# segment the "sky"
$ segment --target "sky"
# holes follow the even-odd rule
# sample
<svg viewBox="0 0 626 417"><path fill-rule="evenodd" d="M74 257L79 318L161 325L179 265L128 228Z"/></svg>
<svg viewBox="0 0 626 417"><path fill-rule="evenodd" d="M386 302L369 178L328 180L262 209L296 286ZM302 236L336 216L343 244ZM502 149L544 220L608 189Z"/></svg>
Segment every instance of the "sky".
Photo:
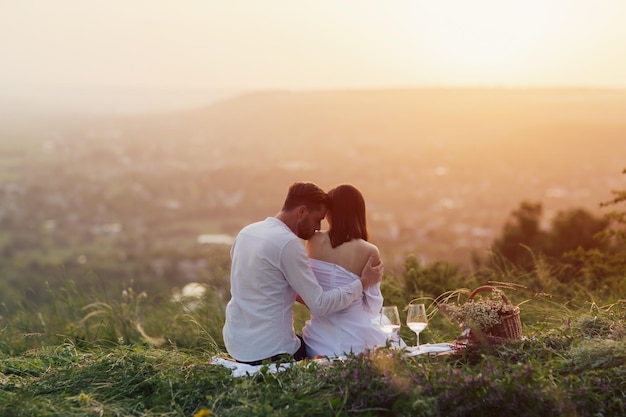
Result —
<svg viewBox="0 0 626 417"><path fill-rule="evenodd" d="M482 86L495 87L626 87L626 0L617 0L283 0L0 0L0 87L6 94L49 89L97 88L111 92L136 89L159 91L232 91L278 89L301 90L347 88Z"/></svg>

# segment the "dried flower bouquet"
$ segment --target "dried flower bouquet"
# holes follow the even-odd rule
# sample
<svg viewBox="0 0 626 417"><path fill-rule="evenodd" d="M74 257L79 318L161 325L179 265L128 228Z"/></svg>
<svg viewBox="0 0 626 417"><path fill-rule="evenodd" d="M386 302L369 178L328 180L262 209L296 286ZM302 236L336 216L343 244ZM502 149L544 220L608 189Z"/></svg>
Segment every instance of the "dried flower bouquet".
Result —
<svg viewBox="0 0 626 417"><path fill-rule="evenodd" d="M447 303L442 303L438 304L438 308L446 315L459 322L463 329L467 330L471 333L478 333L502 338L515 339L521 338L521 321L519 317L520 311L519 307L511 304L502 291L497 288L489 286L484 286L476 289L470 294L467 302L463 304ZM484 297L478 300L474 300L474 296L480 291L491 290L491 298Z"/></svg>

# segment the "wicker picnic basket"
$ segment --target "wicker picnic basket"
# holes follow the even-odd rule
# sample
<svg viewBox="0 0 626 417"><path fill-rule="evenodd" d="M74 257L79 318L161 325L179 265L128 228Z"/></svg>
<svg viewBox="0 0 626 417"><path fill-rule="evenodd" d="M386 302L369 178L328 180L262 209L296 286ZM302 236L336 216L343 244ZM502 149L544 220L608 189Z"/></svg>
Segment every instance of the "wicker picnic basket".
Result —
<svg viewBox="0 0 626 417"><path fill-rule="evenodd" d="M515 311L506 314L500 315L500 323L499 323L484 331L486 335L498 338L507 339L522 339L522 326L519 308L516 308ZM479 292L488 290L491 291L495 291L501 298L505 305L511 305L511 303L502 291L492 286L482 286L473 290L468 297L468 302L471 302L473 299Z"/></svg>
<svg viewBox="0 0 626 417"><path fill-rule="evenodd" d="M454 320L458 321L464 333L458 339L467 344L478 343L496 344L508 340L522 338L522 326L519 307L512 305L508 299L500 289L489 285L485 285L474 289L470 294L465 304L460 305L443 303L438 305L439 310ZM500 300L494 299L474 300L475 295L483 291L489 291L494 295L499 296Z"/></svg>

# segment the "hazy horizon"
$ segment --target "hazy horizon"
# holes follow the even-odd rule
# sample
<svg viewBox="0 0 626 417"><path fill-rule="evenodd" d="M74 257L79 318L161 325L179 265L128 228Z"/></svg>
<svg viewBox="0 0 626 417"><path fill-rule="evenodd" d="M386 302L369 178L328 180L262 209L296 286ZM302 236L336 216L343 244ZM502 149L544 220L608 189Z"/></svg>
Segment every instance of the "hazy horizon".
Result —
<svg viewBox="0 0 626 417"><path fill-rule="evenodd" d="M285 89L231 90L156 88L129 86L116 86L112 87L55 85L57 86L32 86L28 89L5 89L0 97L0 117L13 116L51 116L112 115L129 116L154 113L164 113L191 110L214 104L243 95L264 92L285 92L294 93L347 91L422 90L464 90L547 91L551 90L558 91L606 91L625 92L626 88L608 87L563 86L541 87L494 87L472 86L402 86L351 88Z"/></svg>
<svg viewBox="0 0 626 417"><path fill-rule="evenodd" d="M108 114L129 115L146 113L183 110L212 104L216 102L243 93L238 90L220 90L162 87L122 86L72 85L36 85L4 87L0 96L0 114L82 114L89 115Z"/></svg>
<svg viewBox="0 0 626 417"><path fill-rule="evenodd" d="M143 2L133 1L84 2L79 0L9 0L0 2L0 53L4 60L0 70L0 105L51 108L93 112L128 112L168 110L204 104L233 93L273 90L307 91L314 90L402 88L565 88L626 88L626 44L626 29L621 18L626 15L626 1L606 0L594 3L582 0L518 1L509 0L443 1L400 0L389 3L366 0L355 2L265 0L261 2L200 0Z"/></svg>

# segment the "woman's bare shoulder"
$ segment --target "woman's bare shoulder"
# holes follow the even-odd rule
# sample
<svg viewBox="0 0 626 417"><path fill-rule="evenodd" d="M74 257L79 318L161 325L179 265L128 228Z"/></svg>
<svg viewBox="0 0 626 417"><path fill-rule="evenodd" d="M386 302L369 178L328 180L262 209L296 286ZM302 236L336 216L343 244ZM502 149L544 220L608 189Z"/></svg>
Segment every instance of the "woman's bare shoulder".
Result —
<svg viewBox="0 0 626 417"><path fill-rule="evenodd" d="M370 242L360 239L357 242L359 247L359 251L363 257L367 260L370 256L374 256L374 260L373 264L375 265L380 262L380 255L378 247Z"/></svg>
<svg viewBox="0 0 626 417"><path fill-rule="evenodd" d="M323 238L323 235L327 233L328 232L322 231L316 231L308 240L309 242L313 241L317 241Z"/></svg>
<svg viewBox="0 0 626 417"><path fill-rule="evenodd" d="M374 252L378 253L379 251L376 245L368 241L366 241L362 239L358 239L357 241L360 246L365 250L370 252Z"/></svg>
<svg viewBox="0 0 626 417"><path fill-rule="evenodd" d="M305 243L305 248L306 246L309 256L316 254L324 247L325 243L328 239L328 235L326 231L316 231L312 237L308 239Z"/></svg>

